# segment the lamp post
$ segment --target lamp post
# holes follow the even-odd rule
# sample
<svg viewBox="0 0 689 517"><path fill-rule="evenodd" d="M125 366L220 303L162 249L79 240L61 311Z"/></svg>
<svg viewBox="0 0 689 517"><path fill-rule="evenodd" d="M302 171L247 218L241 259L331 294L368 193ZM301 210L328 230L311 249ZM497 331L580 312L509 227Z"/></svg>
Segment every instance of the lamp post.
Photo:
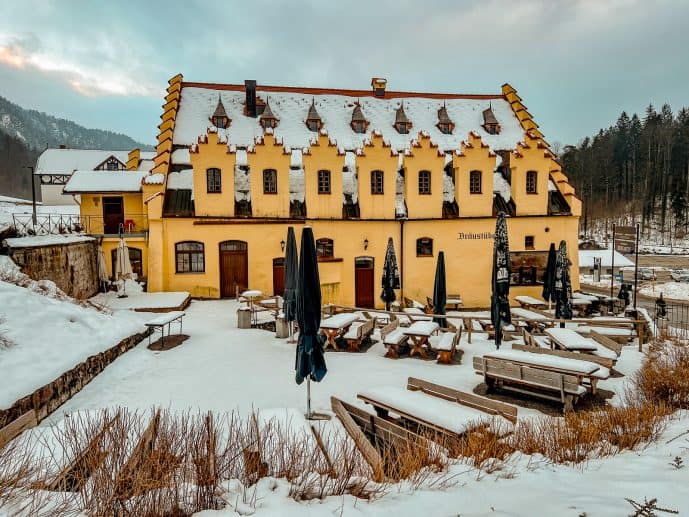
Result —
<svg viewBox="0 0 689 517"><path fill-rule="evenodd" d="M30 179L32 194L32 221L34 228L35 233L35 227L37 223L36 208L36 196L35 191L34 170L34 166L26 166L30 171L31 174Z"/></svg>

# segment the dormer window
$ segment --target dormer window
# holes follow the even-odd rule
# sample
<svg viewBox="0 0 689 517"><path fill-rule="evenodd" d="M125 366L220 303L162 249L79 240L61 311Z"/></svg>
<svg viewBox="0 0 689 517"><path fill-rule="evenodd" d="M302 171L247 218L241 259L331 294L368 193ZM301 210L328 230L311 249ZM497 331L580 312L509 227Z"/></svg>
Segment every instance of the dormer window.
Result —
<svg viewBox="0 0 689 517"><path fill-rule="evenodd" d="M399 134L408 134L413 125L406 115L403 104L397 109L396 114L394 126Z"/></svg>
<svg viewBox="0 0 689 517"><path fill-rule="evenodd" d="M359 105L358 101L353 110L352 115L350 126L351 126L353 131L358 134L362 134L366 133L368 126L368 122L365 117L362 111L360 104Z"/></svg>
<svg viewBox="0 0 689 517"><path fill-rule="evenodd" d="M260 123L264 130L269 128L274 129L278 124L279 120L273 113L270 107L269 102L266 102L265 108L260 118Z"/></svg>
<svg viewBox="0 0 689 517"><path fill-rule="evenodd" d="M224 129L230 126L230 120L226 113L224 106L221 99L219 94L218 98L218 102L215 110L213 114L210 119L212 123L215 127L219 129Z"/></svg>
<svg viewBox="0 0 689 517"><path fill-rule="evenodd" d="M313 99L309 110L306 121L307 126L310 131L315 132L319 131L322 126L322 121L320 116L315 106L315 102Z"/></svg>
<svg viewBox="0 0 689 517"><path fill-rule="evenodd" d="M444 103L443 105L438 111L438 121L437 126L440 132L444 134L452 134L454 128L454 124L448 115L447 110Z"/></svg>
<svg viewBox="0 0 689 517"><path fill-rule="evenodd" d="M483 116L484 122L483 127L487 133L492 135L496 135L500 133L500 125L497 120L492 110L492 106L489 106L489 108L483 111Z"/></svg>

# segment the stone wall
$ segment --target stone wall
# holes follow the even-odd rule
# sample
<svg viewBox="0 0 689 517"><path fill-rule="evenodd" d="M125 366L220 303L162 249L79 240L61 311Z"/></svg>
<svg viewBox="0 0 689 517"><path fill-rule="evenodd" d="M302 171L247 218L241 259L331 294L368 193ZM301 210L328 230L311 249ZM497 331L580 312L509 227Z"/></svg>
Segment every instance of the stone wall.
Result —
<svg viewBox="0 0 689 517"><path fill-rule="evenodd" d="M88 241L36 247L11 248L10 253L13 261L20 267L22 272L35 280L51 280L65 293L77 299L84 299L93 296L98 290L97 251L96 241Z"/></svg>
<svg viewBox="0 0 689 517"><path fill-rule="evenodd" d="M40 388L36 389L33 393L18 400L11 406L5 410L0 409L0 430L32 409L36 412L38 423L78 392L104 369L118 357L133 348L150 334L150 329L124 339L116 345L105 351L90 357L53 381Z"/></svg>

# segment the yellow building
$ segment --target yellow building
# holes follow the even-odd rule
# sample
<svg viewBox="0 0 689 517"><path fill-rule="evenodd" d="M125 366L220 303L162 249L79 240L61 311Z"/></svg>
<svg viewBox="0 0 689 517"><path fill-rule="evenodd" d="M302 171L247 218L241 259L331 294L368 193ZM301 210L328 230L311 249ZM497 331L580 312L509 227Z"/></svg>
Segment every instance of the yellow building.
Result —
<svg viewBox="0 0 689 517"><path fill-rule="evenodd" d="M280 295L284 280L283 258L287 227L294 226L298 240L303 226L312 226L316 238L324 302L380 308L382 267L388 238L392 236L402 277L399 295L424 301L432 292L437 251L444 251L447 263L447 291L461 294L465 307L489 306L493 234L497 212L507 212L513 274L511 294L538 295L548 247L564 239L571 251L577 250L577 228L582 205L521 99L512 87L504 84L500 93L484 95L444 94L387 91L387 81L373 81L371 90L346 90L261 86L250 80L241 85L190 83L178 75L170 79L164 103L153 170L149 174L135 171L101 172L99 178L73 176L64 192L81 194L81 214L110 226L87 230L102 236L107 259L114 244L113 224L123 229L131 247L140 250L140 273L151 291L185 290L200 298L230 297L248 287ZM573 272L578 269L577 253L571 253ZM129 157L133 169L137 151ZM578 276L573 275L574 289L578 288Z"/></svg>

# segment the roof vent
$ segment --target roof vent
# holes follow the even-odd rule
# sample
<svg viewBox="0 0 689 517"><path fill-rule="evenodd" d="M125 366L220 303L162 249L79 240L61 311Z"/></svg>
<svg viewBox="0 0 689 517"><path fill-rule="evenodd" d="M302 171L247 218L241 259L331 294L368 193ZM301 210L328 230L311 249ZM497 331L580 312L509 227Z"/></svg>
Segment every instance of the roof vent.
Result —
<svg viewBox="0 0 689 517"><path fill-rule="evenodd" d="M377 78L373 77L371 81L371 85L375 97L384 97L387 83L387 80L384 78Z"/></svg>

